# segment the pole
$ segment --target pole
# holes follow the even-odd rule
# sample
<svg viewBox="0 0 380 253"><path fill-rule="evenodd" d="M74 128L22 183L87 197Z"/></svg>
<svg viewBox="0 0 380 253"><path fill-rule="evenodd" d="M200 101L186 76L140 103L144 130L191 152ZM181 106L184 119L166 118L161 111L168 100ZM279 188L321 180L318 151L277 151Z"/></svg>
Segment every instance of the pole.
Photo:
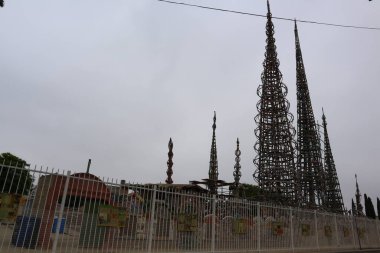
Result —
<svg viewBox="0 0 380 253"><path fill-rule="evenodd" d="M355 234L354 223L354 216L353 214L351 221L351 228L353 243L354 248L356 248Z"/></svg>
<svg viewBox="0 0 380 253"><path fill-rule="evenodd" d="M315 222L315 226L316 240L317 248L319 251L320 246L319 248L319 242L318 227L317 216L317 212L315 209L314 214Z"/></svg>
<svg viewBox="0 0 380 253"><path fill-rule="evenodd" d="M293 229L293 214L291 206L289 209L290 209L290 228L291 244L292 252L294 252L294 240L293 236L294 238Z"/></svg>
<svg viewBox="0 0 380 253"><path fill-rule="evenodd" d="M359 245L359 249L362 250L360 238L359 231L357 223L356 216L354 216L354 221L357 233L358 241Z"/></svg>
<svg viewBox="0 0 380 253"><path fill-rule="evenodd" d="M336 239L337 247L339 247L339 236L338 229L337 220L337 216L338 215L334 214L335 228L336 235Z"/></svg>
<svg viewBox="0 0 380 253"><path fill-rule="evenodd" d="M215 246L216 228L216 223L216 195L213 195L212 204L212 223L211 246L211 252L215 252Z"/></svg>
<svg viewBox="0 0 380 253"><path fill-rule="evenodd" d="M154 185L152 200L151 205L150 222L149 230L148 245L148 251L149 253L152 252L152 248L153 234L154 225L155 209L156 195L157 189L157 185Z"/></svg>
<svg viewBox="0 0 380 253"><path fill-rule="evenodd" d="M87 170L86 173L89 174L89 172L91 164L91 159L89 159L88 162Z"/></svg>
<svg viewBox="0 0 380 253"><path fill-rule="evenodd" d="M68 188L70 177L71 171L68 171L67 174L64 187L61 204L60 208L59 213L56 230L52 248L52 253L56 253L57 246L59 237L59 230L60 230L63 213L66 199Z"/></svg>
<svg viewBox="0 0 380 253"><path fill-rule="evenodd" d="M257 244L258 252L260 252L261 248L261 216L260 207L260 203L257 203Z"/></svg>

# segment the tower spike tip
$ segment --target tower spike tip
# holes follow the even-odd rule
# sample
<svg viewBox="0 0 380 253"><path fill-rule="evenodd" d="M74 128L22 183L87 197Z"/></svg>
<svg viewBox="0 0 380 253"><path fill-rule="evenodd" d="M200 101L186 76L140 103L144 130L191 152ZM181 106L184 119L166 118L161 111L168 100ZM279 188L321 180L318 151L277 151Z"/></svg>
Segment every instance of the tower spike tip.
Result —
<svg viewBox="0 0 380 253"><path fill-rule="evenodd" d="M322 124L326 124L324 123L328 124L326 122L326 117L324 112L324 108L322 106Z"/></svg>
<svg viewBox="0 0 380 253"><path fill-rule="evenodd" d="M267 0L267 10L269 15L271 13L270 9L270 5L269 0Z"/></svg>
<svg viewBox="0 0 380 253"><path fill-rule="evenodd" d="M213 123L212 127L214 130L215 132L216 126L216 111L214 111Z"/></svg>

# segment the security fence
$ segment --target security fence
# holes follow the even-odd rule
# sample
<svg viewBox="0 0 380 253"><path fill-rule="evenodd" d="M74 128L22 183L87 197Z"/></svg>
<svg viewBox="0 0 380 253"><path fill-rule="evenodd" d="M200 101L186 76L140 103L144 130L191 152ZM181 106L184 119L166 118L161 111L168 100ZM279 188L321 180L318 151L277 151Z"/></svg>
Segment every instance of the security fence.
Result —
<svg viewBox="0 0 380 253"><path fill-rule="evenodd" d="M126 183L108 179L101 179L89 173L78 173L32 168L21 168L2 164L0 174L0 252L163 252L211 252L302 251L336 249L373 248L380 247L380 239L379 234L380 224L378 220L277 206L223 196L210 196L197 186L156 184L146 185Z"/></svg>

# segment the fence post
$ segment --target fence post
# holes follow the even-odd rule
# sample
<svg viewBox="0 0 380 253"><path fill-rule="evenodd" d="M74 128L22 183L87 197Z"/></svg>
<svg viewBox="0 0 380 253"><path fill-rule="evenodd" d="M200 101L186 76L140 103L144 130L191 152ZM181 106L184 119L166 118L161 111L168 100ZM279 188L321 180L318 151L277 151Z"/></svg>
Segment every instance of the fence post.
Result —
<svg viewBox="0 0 380 253"><path fill-rule="evenodd" d="M316 240L317 248L319 251L320 246L319 248L319 242L318 227L317 216L317 212L315 209L314 214L315 222L315 226Z"/></svg>
<svg viewBox="0 0 380 253"><path fill-rule="evenodd" d="M336 235L336 239L337 247L339 247L339 236L338 229L337 220L337 216L335 213L334 216L335 227Z"/></svg>
<svg viewBox="0 0 380 253"><path fill-rule="evenodd" d="M355 250L356 247L355 232L354 225L354 215L352 215L351 224L351 229L353 240L353 246Z"/></svg>
<svg viewBox="0 0 380 253"><path fill-rule="evenodd" d="M260 208L260 204L258 201L257 206L257 248L260 253L261 247L261 219Z"/></svg>
<svg viewBox="0 0 380 253"><path fill-rule="evenodd" d="M65 204L68 188L71 172L72 171L68 171L66 177L63 193L62 198L61 204L59 212L58 220L57 221L57 225L54 238L52 249L52 253L56 253L59 236L60 228L64 210ZM64 178L64 175L63 176Z"/></svg>
<svg viewBox="0 0 380 253"><path fill-rule="evenodd" d="M150 221L149 227L148 242L148 251L149 253L152 252L152 245L154 228L155 206L157 189L157 185L154 185L153 192L152 200L151 204Z"/></svg>
<svg viewBox="0 0 380 253"><path fill-rule="evenodd" d="M211 240L211 252L215 252L215 246L216 228L216 195L213 195L212 202L212 223Z"/></svg>
<svg viewBox="0 0 380 253"><path fill-rule="evenodd" d="M375 220L376 230L378 238L378 242L377 246L380 246L380 245L379 242L380 244L380 239L378 227L378 220ZM379 213L378 215L380 215Z"/></svg>
<svg viewBox="0 0 380 253"><path fill-rule="evenodd" d="M292 252L294 252L294 240L293 236L294 238L293 223L293 214L291 206L289 209L290 209L290 228L291 244Z"/></svg>

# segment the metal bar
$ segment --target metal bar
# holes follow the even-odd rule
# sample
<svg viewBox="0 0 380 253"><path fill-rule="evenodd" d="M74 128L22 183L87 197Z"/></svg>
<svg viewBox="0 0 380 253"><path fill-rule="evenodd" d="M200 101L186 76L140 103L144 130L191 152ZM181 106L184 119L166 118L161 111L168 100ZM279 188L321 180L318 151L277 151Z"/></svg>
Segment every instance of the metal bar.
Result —
<svg viewBox="0 0 380 253"><path fill-rule="evenodd" d="M339 247L339 236L338 229L337 220L337 216L338 215L334 214L334 218L335 226L336 239L337 247Z"/></svg>
<svg viewBox="0 0 380 253"><path fill-rule="evenodd" d="M293 224L293 212L291 206L289 209L290 214L289 212L290 227L290 231L291 243L292 252L294 252L294 239Z"/></svg>
<svg viewBox="0 0 380 253"><path fill-rule="evenodd" d="M319 242L318 227L317 215L317 211L316 210L314 211L315 225L316 241L318 251L320 249Z"/></svg>
<svg viewBox="0 0 380 253"><path fill-rule="evenodd" d="M216 195L213 195L212 200L212 223L211 240L211 252L215 252L215 237L216 233L215 229L216 223Z"/></svg>
<svg viewBox="0 0 380 253"><path fill-rule="evenodd" d="M59 238L59 230L61 226L61 222L63 214L65 204L67 193L70 177L71 172L69 170L67 173L67 177L66 177L64 189L60 208L59 213L56 230L55 237L53 242L52 253L56 253L58 240Z"/></svg>
<svg viewBox="0 0 380 253"><path fill-rule="evenodd" d="M261 218L260 203L257 203L257 225L256 223L257 227L257 249L259 253L261 249Z"/></svg>
<svg viewBox="0 0 380 253"><path fill-rule="evenodd" d="M157 187L158 186L154 185L152 196L151 208L150 219L149 233L148 242L148 253L151 253L152 251L153 232L154 227L155 211L156 207L155 209L156 197Z"/></svg>
<svg viewBox="0 0 380 253"><path fill-rule="evenodd" d="M354 216L352 216L351 219L351 228L353 243L353 247L356 248L355 232L354 225Z"/></svg>

